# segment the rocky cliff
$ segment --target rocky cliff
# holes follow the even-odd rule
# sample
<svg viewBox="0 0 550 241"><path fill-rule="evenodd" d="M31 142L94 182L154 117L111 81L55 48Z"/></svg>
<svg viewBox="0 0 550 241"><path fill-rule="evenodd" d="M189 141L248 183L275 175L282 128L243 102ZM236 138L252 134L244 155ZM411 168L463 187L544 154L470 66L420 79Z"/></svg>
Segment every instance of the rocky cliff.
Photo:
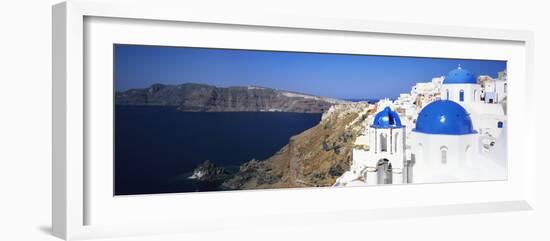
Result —
<svg viewBox="0 0 550 241"><path fill-rule="evenodd" d="M194 112L231 112L244 111L249 112L270 111L310 113L321 113L327 110L333 105L346 102L340 100L268 88L256 87L229 87L225 88L208 85L187 83L179 85L169 85L155 84L148 88L140 89L133 89L115 93L115 103L119 105L142 105L175 106L179 111Z"/></svg>
<svg viewBox="0 0 550 241"><path fill-rule="evenodd" d="M366 117L370 114L367 103L333 105L323 116L319 124L291 138L288 144L267 160L253 160L241 165L239 172L223 183L223 187L229 189L247 189L330 186L348 169L351 162L353 145L356 138L364 129Z"/></svg>
<svg viewBox="0 0 550 241"><path fill-rule="evenodd" d="M222 167L217 166L216 164L209 160L207 160L202 163L194 170L192 175L188 178L191 179L196 179L200 181L213 182L227 179L230 175L228 171L227 171Z"/></svg>

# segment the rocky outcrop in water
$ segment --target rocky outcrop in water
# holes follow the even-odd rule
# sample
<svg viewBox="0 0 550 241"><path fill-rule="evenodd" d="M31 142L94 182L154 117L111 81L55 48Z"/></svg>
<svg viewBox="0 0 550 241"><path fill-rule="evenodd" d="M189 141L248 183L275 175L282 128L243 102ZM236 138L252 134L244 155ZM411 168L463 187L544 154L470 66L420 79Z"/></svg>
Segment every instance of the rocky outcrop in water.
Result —
<svg viewBox="0 0 550 241"><path fill-rule="evenodd" d="M209 160L207 160L202 163L194 170L192 175L188 178L192 179L196 179L200 181L210 182L214 182L221 181L230 177L230 173L228 172L222 167L217 166L216 164Z"/></svg>
<svg viewBox="0 0 550 241"><path fill-rule="evenodd" d="M311 113L321 113L329 109L332 105L346 102L340 100L286 91L268 88L258 87L229 87L225 88L201 84L186 83L179 85L168 85L156 84L144 89L133 89L121 92L117 92L115 96L115 103L118 105L142 105L165 106L175 106L178 110L188 112L288 112Z"/></svg>

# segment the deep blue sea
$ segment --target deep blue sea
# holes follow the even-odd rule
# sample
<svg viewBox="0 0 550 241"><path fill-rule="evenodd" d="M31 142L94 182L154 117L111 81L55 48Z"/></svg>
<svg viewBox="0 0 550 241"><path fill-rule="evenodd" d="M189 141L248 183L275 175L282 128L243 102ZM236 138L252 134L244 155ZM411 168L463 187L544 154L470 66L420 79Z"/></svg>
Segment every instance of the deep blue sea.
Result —
<svg viewBox="0 0 550 241"><path fill-rule="evenodd" d="M238 169L239 165L254 158L261 160L268 158L274 154L287 143L290 137L314 126L320 121L321 114L266 112L181 112L172 107L144 106L124 106L116 105L115 110L115 195L169 193L217 190L217 185L211 185L195 181L188 178L196 166L206 160L210 160L229 169Z"/></svg>

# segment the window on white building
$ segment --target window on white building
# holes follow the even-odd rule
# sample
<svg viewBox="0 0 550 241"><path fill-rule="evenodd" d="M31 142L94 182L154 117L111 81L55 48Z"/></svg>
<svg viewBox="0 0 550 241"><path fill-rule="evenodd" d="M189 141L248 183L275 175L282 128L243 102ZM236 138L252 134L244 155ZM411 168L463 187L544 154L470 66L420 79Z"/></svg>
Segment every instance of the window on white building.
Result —
<svg viewBox="0 0 550 241"><path fill-rule="evenodd" d="M381 152L387 152L388 150L388 142L387 138L388 139L386 134L382 133L381 135L380 133L380 143L381 147L380 145Z"/></svg>
<svg viewBox="0 0 550 241"><path fill-rule="evenodd" d="M446 146L442 146L440 149L441 153L441 163L443 164L447 164L447 152L448 148Z"/></svg>
<svg viewBox="0 0 550 241"><path fill-rule="evenodd" d="M395 137L394 138L395 142L394 147L394 152L397 153L397 145L398 141L399 133L395 133Z"/></svg>
<svg viewBox="0 0 550 241"><path fill-rule="evenodd" d="M462 102L464 101L464 90L460 90L459 95L459 101Z"/></svg>

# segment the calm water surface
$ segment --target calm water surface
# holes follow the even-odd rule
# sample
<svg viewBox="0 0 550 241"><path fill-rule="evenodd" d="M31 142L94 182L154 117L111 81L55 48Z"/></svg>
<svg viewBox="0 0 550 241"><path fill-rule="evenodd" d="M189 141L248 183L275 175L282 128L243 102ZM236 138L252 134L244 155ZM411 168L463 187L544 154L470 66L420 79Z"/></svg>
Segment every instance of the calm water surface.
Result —
<svg viewBox="0 0 550 241"><path fill-rule="evenodd" d="M202 112L179 112L173 107L143 106L116 106L115 111L115 195L167 193L217 190L217 186L208 185L187 178L196 166L205 160L211 160L218 164L230 169L237 169L240 164L254 158L262 160L271 156L288 143L290 137L314 126L320 121L321 114L262 112L220 112L216 113Z"/></svg>

